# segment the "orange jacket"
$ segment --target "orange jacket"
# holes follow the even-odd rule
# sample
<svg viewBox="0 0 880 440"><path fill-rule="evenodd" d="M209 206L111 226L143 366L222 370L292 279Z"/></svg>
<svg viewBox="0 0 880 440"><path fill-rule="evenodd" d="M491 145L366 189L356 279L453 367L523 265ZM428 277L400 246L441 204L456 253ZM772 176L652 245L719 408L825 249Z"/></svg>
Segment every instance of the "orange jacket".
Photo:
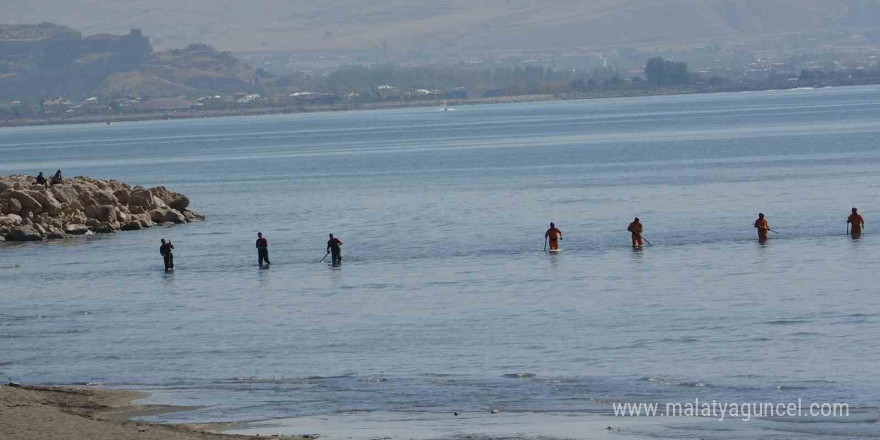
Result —
<svg viewBox="0 0 880 440"><path fill-rule="evenodd" d="M545 238L549 238L551 240L557 240L563 235L561 230L559 229L554 227L547 230L545 234Z"/></svg>
<svg viewBox="0 0 880 440"><path fill-rule="evenodd" d="M761 220L760 218L755 221L754 226L756 228L764 230L769 230L770 226L766 218L762 219Z"/></svg>
<svg viewBox="0 0 880 440"><path fill-rule="evenodd" d="M858 214L854 213L855 214L851 214L848 218L847 223L851 223L854 227L861 229L861 227L864 223L864 220L862 216Z"/></svg>
<svg viewBox="0 0 880 440"><path fill-rule="evenodd" d="M635 234L639 234L643 231L643 227L641 223L639 222L631 222L628 227L627 230Z"/></svg>

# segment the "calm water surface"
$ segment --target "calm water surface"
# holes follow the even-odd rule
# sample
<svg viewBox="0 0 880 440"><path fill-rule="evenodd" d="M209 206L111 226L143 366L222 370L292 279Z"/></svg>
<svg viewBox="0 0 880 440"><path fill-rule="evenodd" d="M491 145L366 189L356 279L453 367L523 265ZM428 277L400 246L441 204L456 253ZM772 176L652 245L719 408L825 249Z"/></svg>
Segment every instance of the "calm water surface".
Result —
<svg viewBox="0 0 880 440"><path fill-rule="evenodd" d="M494 407L524 424L516 433L576 438L587 428L542 417L606 421L614 402L720 401L735 402L848 402L849 418L781 418L728 422L675 419L632 424L613 436L677 438L872 438L880 436L880 299L875 274L880 264L880 242L871 225L880 217L880 87L475 106L444 111L424 109L10 129L0 130L0 174L50 172L111 178L147 186L163 185L191 196L193 208L209 216L204 223L47 243L0 244L0 377L33 383L89 383L153 391L150 402L205 406L200 410L161 416L164 421L251 421L287 418L269 432L299 433L315 426L331 438L357 438L360 427L406 417L406 426L426 426L442 434L504 432L487 414ZM560 256L542 253L543 232L552 220L566 233ZM343 266L320 264L329 231L345 241ZM860 241L847 238L844 223L851 206L859 206L869 226ZM633 252L625 228L635 215L642 218L651 247ZM174 240L177 272L165 275L157 249L160 237ZM269 238L272 269L258 269L254 241L257 230ZM751 225L760 210L779 234L760 246ZM454 410L474 415L453 429L436 421ZM418 438L405 430L398 438Z"/></svg>

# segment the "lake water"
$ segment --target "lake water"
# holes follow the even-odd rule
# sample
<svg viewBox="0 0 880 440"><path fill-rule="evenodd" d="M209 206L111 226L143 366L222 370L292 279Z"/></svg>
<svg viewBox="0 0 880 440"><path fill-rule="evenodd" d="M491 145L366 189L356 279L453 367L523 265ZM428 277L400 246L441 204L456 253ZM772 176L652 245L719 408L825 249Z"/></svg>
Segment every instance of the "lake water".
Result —
<svg viewBox="0 0 880 440"><path fill-rule="evenodd" d="M871 226L880 218L880 86L830 89L575 101L401 110L0 129L0 174L51 172L119 179L133 185L164 186L191 196L192 208L208 216L204 223L42 243L0 245L0 379L53 384L87 383L152 391L149 403L200 405L201 409L155 417L169 422L246 421L241 432L302 434L317 432L328 438L450 438L463 435L580 438L877 438L880 434L880 289L873 275L880 265L880 239ZM777 417L719 422L711 418L614 418L613 402L688 402L696 399L728 402L846 402L851 408L849 417ZM653 247L632 251L626 227L635 215L641 218ZM543 253L543 234L550 220L565 232L562 254ZM330 231L344 241L342 266L320 263ZM847 238L845 220L854 205L864 214L868 226L861 240ZM174 240L176 273L164 274L157 249L160 237ZM253 243L259 230L269 239L272 268L259 270ZM763 211L777 234L761 246L751 223Z"/></svg>

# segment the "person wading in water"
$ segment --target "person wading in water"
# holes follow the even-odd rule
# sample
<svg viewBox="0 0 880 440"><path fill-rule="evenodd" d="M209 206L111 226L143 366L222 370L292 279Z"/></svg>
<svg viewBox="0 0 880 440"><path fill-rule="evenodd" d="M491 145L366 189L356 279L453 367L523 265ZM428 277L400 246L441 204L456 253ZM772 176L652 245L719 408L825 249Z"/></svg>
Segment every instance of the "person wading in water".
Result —
<svg viewBox="0 0 880 440"><path fill-rule="evenodd" d="M643 227L638 217L636 217L633 222L630 223L627 229L631 233L632 243L633 248L639 248L643 247L643 240L641 234L643 230Z"/></svg>
<svg viewBox="0 0 880 440"><path fill-rule="evenodd" d="M549 240L549 248L551 252L559 250L559 245L558 241L562 239L563 235L561 230L555 227L555 223L551 222L550 227L545 233L545 239Z"/></svg>
<svg viewBox="0 0 880 440"><path fill-rule="evenodd" d="M342 241L337 238L334 238L332 232L329 236L329 240L327 244L327 252L332 254L331 259L333 263L339 263L342 261L341 252Z"/></svg>
<svg viewBox="0 0 880 440"><path fill-rule="evenodd" d="M257 233L256 247L258 251L258 265L262 267L264 264L264 260L266 265L270 265L268 254L268 243L267 239L263 237L261 232Z"/></svg>
<svg viewBox="0 0 880 440"><path fill-rule="evenodd" d="M850 233L853 238L859 238L865 225L864 218L857 212L857 208L853 207L851 211L851 215L847 218L847 223L851 224L851 228Z"/></svg>
<svg viewBox="0 0 880 440"><path fill-rule="evenodd" d="M174 267L172 250L174 247L170 240L166 243L165 239L161 239L160 253L163 257L165 272L173 271Z"/></svg>
<svg viewBox="0 0 880 440"><path fill-rule="evenodd" d="M755 221L754 226L758 232L758 237L760 242L765 242L768 238L768 231L770 230L770 226L763 213L759 213L759 218Z"/></svg>

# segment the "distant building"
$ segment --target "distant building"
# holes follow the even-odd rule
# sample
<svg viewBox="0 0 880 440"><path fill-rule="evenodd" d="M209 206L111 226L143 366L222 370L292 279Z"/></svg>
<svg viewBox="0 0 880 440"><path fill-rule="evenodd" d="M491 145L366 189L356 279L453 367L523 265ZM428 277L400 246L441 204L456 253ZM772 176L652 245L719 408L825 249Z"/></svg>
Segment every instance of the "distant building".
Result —
<svg viewBox="0 0 880 440"><path fill-rule="evenodd" d="M465 88L461 87L462 88L457 88L447 91L447 99L464 99L468 98L468 93Z"/></svg>
<svg viewBox="0 0 880 440"><path fill-rule="evenodd" d="M131 108L136 111L173 111L188 110L202 105L202 104L187 99L175 98L157 98L132 104Z"/></svg>
<svg viewBox="0 0 880 440"><path fill-rule="evenodd" d="M330 93L318 93L306 91L293 93L282 99L282 105L326 105L339 103L343 100L339 95Z"/></svg>
<svg viewBox="0 0 880 440"><path fill-rule="evenodd" d="M246 94L246 95L242 97L237 99L236 102L241 103L250 103L255 101L261 98L261 95L257 94Z"/></svg>
<svg viewBox="0 0 880 440"><path fill-rule="evenodd" d="M394 100L400 98L401 94L398 88L390 85L381 85L377 87L378 91L378 94L381 99L386 100Z"/></svg>
<svg viewBox="0 0 880 440"><path fill-rule="evenodd" d="M485 98L503 97L503 90L501 89L490 89L483 93L482 97Z"/></svg>
<svg viewBox="0 0 880 440"><path fill-rule="evenodd" d="M42 104L45 109L56 109L69 107L71 105L71 101L63 98L64 97L60 97L56 99L48 99L44 100Z"/></svg>

